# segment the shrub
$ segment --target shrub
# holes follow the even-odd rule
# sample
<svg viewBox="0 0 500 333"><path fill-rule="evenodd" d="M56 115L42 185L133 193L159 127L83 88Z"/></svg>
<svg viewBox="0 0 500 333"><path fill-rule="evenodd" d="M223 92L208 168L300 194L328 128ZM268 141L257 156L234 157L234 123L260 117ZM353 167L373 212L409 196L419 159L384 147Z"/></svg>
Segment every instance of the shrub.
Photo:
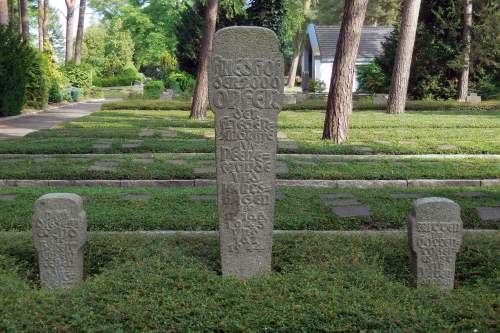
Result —
<svg viewBox="0 0 500 333"><path fill-rule="evenodd" d="M123 72L119 75L107 77L95 81L96 85L104 87L121 86L128 86L133 84L136 82L143 82L143 77L137 70L133 64L129 64L124 67Z"/></svg>
<svg viewBox="0 0 500 333"><path fill-rule="evenodd" d="M317 93L323 93L326 89L326 85L323 81L319 80L310 80L309 83L309 88L310 92Z"/></svg>
<svg viewBox="0 0 500 333"><path fill-rule="evenodd" d="M5 26L0 25L0 112L0 116L10 116L19 114L26 100L26 93L28 82L28 70L31 60L34 56L34 50L30 47L28 43L23 41L17 31Z"/></svg>
<svg viewBox="0 0 500 333"><path fill-rule="evenodd" d="M49 95L48 99L50 103L57 103L62 102L63 98L63 97L59 84L56 79L51 78L50 83L49 91Z"/></svg>
<svg viewBox="0 0 500 333"><path fill-rule="evenodd" d="M63 73L68 79L70 84L74 87L83 89L84 93L89 92L92 86L92 81L93 71L91 66L87 65L82 65L66 64L62 69Z"/></svg>
<svg viewBox="0 0 500 333"><path fill-rule="evenodd" d="M162 94L164 90L164 85L162 81L156 81L152 80L147 82L144 87L144 98L147 99L159 99Z"/></svg>
<svg viewBox="0 0 500 333"><path fill-rule="evenodd" d="M27 73L28 77L28 80L26 96L26 104L32 107L39 108L46 108L49 97L49 87L50 83L49 72L49 62L46 55L37 50L33 50L33 56L30 60Z"/></svg>
<svg viewBox="0 0 500 333"><path fill-rule="evenodd" d="M196 82L194 78L189 74L185 72L180 71L176 71L169 74L169 75L166 81L166 87L172 89L176 95L183 97L189 97L193 94Z"/></svg>
<svg viewBox="0 0 500 333"><path fill-rule="evenodd" d="M375 93L383 93L388 91L388 87L390 83L387 79L386 76L379 65L373 61L366 65L362 65L357 67L357 75L359 83L358 91L372 94Z"/></svg>

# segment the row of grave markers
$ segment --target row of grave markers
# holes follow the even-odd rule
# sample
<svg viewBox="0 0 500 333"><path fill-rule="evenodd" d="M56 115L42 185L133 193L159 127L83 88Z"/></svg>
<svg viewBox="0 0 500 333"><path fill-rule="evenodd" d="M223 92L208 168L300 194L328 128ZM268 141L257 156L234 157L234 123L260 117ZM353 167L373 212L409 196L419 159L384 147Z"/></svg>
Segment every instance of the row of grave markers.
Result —
<svg viewBox="0 0 500 333"><path fill-rule="evenodd" d="M209 65L209 101L215 114L216 134L217 187L218 199L220 248L222 275L242 278L265 275L271 271L272 241L276 183L277 119L283 101L283 57L279 51L277 37L271 30L258 27L230 27L218 31L214 36L212 53ZM43 285L48 288L72 286L81 282L83 273L83 247L86 237L85 217L81 198L74 194L50 194L40 198L36 203L33 224L33 237L39 256L40 275ZM413 261L418 283L429 283L441 288L448 289L453 287L455 257L462 239L462 225L459 206L447 199L437 198L428 198L415 201L410 218L409 235Z"/></svg>

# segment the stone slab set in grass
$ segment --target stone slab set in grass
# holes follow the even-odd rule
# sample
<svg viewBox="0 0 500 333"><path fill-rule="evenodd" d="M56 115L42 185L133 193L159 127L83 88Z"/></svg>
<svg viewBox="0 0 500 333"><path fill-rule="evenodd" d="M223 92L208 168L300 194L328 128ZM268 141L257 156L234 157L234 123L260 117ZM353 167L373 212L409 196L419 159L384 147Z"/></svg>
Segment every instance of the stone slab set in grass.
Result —
<svg viewBox="0 0 500 333"><path fill-rule="evenodd" d="M78 285L83 279L83 248L86 242L87 232L86 217L83 208L83 201L80 196L70 193L52 193L40 197L35 204L32 226L33 239L38 255L41 282L44 287L51 289Z"/></svg>
<svg viewBox="0 0 500 333"><path fill-rule="evenodd" d="M453 289L454 285L456 255L460 248L462 242L463 232L462 221L460 215L460 206L454 202L445 198L430 197L416 200L413 204L409 218L408 230L411 253L412 268L415 276L415 281L416 285L431 285L441 289Z"/></svg>
<svg viewBox="0 0 500 333"><path fill-rule="evenodd" d="M277 126L277 115L281 108L283 96L283 57L279 51L277 37L271 30L258 27L232 27L219 30L214 37L212 57L209 66L209 94L210 104L215 114L216 136L217 180L220 246L222 270L223 275L232 275L242 278L266 274L271 271L272 241L276 180Z"/></svg>
<svg viewBox="0 0 500 333"><path fill-rule="evenodd" d="M500 207L478 207L477 210L481 220L486 221L500 221Z"/></svg>
<svg viewBox="0 0 500 333"><path fill-rule="evenodd" d="M342 218L347 217L368 217L372 215L371 210L369 206L362 203L357 200L352 193L348 192L340 192L336 193L324 193L319 196L324 204L329 207L332 212L337 216Z"/></svg>

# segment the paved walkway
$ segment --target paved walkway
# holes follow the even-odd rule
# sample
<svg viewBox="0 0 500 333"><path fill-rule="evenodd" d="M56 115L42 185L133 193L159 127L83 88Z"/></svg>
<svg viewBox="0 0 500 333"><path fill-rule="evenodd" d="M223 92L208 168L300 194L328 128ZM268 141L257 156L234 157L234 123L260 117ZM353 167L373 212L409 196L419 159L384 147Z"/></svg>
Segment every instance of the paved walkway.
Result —
<svg viewBox="0 0 500 333"><path fill-rule="evenodd" d="M52 128L62 122L82 117L96 111L100 110L102 101L90 101L88 102L82 102L60 107L56 109L52 109L32 115L7 119L0 119L0 139L10 139L19 138L31 133L39 130Z"/></svg>

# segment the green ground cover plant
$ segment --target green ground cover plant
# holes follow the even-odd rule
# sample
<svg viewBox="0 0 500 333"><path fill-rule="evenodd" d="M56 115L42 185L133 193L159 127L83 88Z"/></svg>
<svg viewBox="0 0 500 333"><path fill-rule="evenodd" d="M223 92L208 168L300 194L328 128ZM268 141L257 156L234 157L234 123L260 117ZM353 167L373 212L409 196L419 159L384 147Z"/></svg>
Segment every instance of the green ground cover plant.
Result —
<svg viewBox="0 0 500 333"><path fill-rule="evenodd" d="M81 187L55 188L47 187L33 188L5 187L0 189L0 194L17 194L16 199L11 201L0 201L0 231L23 231L30 230L34 201L43 194L54 192L67 192L79 194L84 198L84 208L87 213L88 229L92 231L172 230L217 230L218 222L214 188L125 188L103 187ZM500 221L481 221L475 207L499 205L500 199L500 188L448 188L434 189L428 188L410 189L330 189L281 187L276 190L284 196L276 202L275 229L292 230L376 230L405 228L410 207L413 199L393 199L390 194L399 193L416 193L426 197L437 196L450 198L458 203L462 209L462 217L465 228L480 229L499 229ZM370 206L373 213L371 217L352 217L338 218L321 198L322 193L350 192L362 203ZM129 194L149 194L149 199L130 201L125 197ZM481 192L485 195L481 197L464 197L457 194L466 191ZM196 200L193 196L202 196L201 200Z"/></svg>
<svg viewBox="0 0 500 333"><path fill-rule="evenodd" d="M455 289L449 293L426 287L416 289L411 287L411 271L406 237L317 236L276 236L273 248L273 272L266 277L243 280L221 277L217 237L153 237L126 235L90 235L86 250L84 266L86 275L81 287L51 292L40 289L35 253L30 234L0 234L0 331L15 331L58 332L90 331L165 331L180 332L195 331L248 332L333 331L414 332L494 332L498 326L498 256L499 238L495 236L466 236L457 259Z"/></svg>
<svg viewBox="0 0 500 333"><path fill-rule="evenodd" d="M411 154L434 153L467 153L476 154L500 152L500 111L480 111L476 112L462 111L431 111L415 113L408 113L396 116L380 111L361 111L352 113L350 121L350 139L346 144L336 145L321 139L324 114L318 111L292 112L283 111L279 117L279 129L283 141L295 141L296 147L282 145L278 152L285 153L351 154ZM97 112L89 116L73 121L67 122L55 129L39 131L19 140L0 140L0 153L91 153L93 144L97 138L107 138L116 139L116 143L107 153L122 152L215 152L213 136L213 116L210 112L207 121L196 121L188 119L188 111L162 111L114 110ZM145 144L133 149L122 149L119 144L120 139L143 139ZM157 129L153 137L140 137L143 128ZM176 137L162 137L161 130L172 129L176 131Z"/></svg>
<svg viewBox="0 0 500 333"><path fill-rule="evenodd" d="M180 179L215 179L215 163L213 154L188 155L184 154L161 154L137 154L73 156L69 154L61 155L45 156L18 155L4 156L0 162L0 179ZM279 173L278 179L323 179L327 180L342 179L484 179L497 178L500 174L500 158L490 158L424 159L415 158L407 159L394 159L386 158L355 160L338 157L304 158L299 155L278 156L278 161L286 163L288 171ZM113 169L107 170L91 170L91 166L113 160ZM206 172L198 173L193 172L199 168L212 168Z"/></svg>

